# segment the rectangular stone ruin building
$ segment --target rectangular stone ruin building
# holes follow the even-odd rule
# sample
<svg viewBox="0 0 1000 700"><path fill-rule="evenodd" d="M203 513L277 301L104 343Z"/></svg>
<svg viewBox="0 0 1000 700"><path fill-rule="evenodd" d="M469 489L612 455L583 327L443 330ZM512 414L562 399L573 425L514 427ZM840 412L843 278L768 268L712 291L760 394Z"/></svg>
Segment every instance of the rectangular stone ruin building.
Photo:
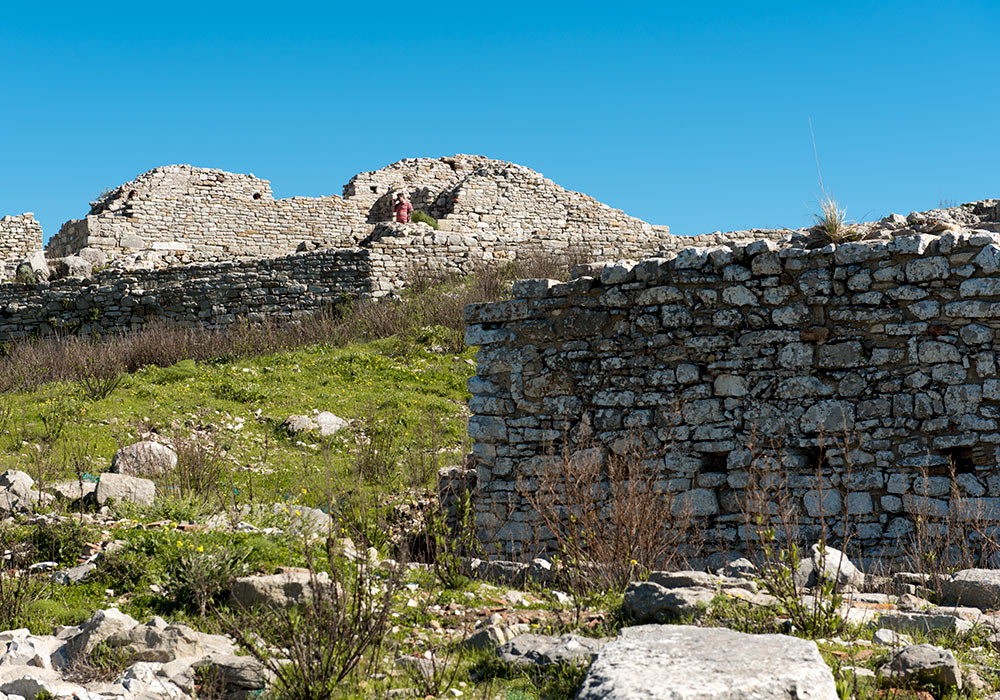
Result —
<svg viewBox="0 0 1000 700"><path fill-rule="evenodd" d="M466 308L468 343L479 346L477 373L469 382L473 455L478 472L477 525L482 541L515 556L528 557L557 545L530 497L545 479L572 479L576 458L607 462L632 451L654 475L676 514L693 515L692 541L701 539L702 553L720 558L746 554L746 540L755 536L753 488L772 509L785 498L803 539L819 537L822 526L835 542L847 525L852 553L865 558L904 558L918 522L926 535L940 532L945 523L1000 522L1000 199L904 217L896 215L860 229L866 240L835 245L802 231L783 240L684 249L637 263L586 266L571 281L527 280L515 284L514 300ZM666 511L663 524L678 522Z"/></svg>

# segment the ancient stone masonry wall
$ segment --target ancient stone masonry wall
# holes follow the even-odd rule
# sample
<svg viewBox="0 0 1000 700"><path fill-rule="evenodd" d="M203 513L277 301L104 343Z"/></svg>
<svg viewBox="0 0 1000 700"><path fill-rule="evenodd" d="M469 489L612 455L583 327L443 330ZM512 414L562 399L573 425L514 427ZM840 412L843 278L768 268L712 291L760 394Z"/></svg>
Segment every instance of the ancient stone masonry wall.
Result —
<svg viewBox="0 0 1000 700"><path fill-rule="evenodd" d="M417 209L424 209L439 220L441 230L486 237L487 245L511 259L523 251L574 249L589 260L640 256L677 245L667 226L653 226L580 193L565 190L529 168L480 156L458 155L450 158L402 160L379 170L358 174L344 188L344 197L274 199L268 182L252 176L181 165L156 168L100 197L84 219L68 221L50 241L47 253L50 258L72 255L89 246L113 254L120 266L137 268L182 263L229 260L240 257L268 257L286 254L303 248L352 246L371 235L376 224L391 220L394 195L404 191Z"/></svg>
<svg viewBox="0 0 1000 700"><path fill-rule="evenodd" d="M181 165L153 169L95 201L86 219L68 221L49 242L48 257L60 257L73 254L86 246L120 254L148 250L175 262L223 261L241 257L271 257L294 252L301 242L310 241L326 246L345 247L354 244L353 232L356 224L364 215L357 205L340 197L274 199L268 181L247 175Z"/></svg>
<svg viewBox="0 0 1000 700"><path fill-rule="evenodd" d="M296 320L322 310L348 297L368 297L371 291L371 273L367 250L341 249L298 254L274 259L181 266L161 270L127 272L108 270L89 278L69 278L35 285L11 284L0 286L0 343L36 335L47 336L58 330L82 335L135 330L154 322L219 329L246 320L251 322Z"/></svg>
<svg viewBox="0 0 1000 700"><path fill-rule="evenodd" d="M43 234L41 226L34 218L32 213L25 213L17 216L5 216L0 219L0 281L7 280L13 277L18 263L32 253L42 249Z"/></svg>
<svg viewBox="0 0 1000 700"><path fill-rule="evenodd" d="M802 517L803 535L816 530L821 509L834 536L848 513L855 535L851 545L865 556L898 556L918 517L926 521L945 517L953 487L988 518L1000 519L1000 201L964 205L978 216L970 223L944 222L921 215L893 219L876 240L818 247L803 237L711 248L691 248L631 265L607 265L564 283L533 279L517 283L513 301L467 307L468 343L480 346L477 375L470 381L470 429L481 488L476 507L481 537L527 556L547 534L522 494L554 465L549 455L594 448L602 460L634 443L680 502L698 518L710 552L741 551L746 533L740 505L753 468L766 455L779 458Z"/></svg>

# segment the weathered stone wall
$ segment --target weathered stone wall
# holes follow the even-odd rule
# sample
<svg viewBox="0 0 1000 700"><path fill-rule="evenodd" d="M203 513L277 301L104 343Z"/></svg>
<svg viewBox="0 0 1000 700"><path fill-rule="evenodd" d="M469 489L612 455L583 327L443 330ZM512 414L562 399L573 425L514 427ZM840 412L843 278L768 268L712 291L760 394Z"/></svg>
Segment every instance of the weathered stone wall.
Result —
<svg viewBox="0 0 1000 700"><path fill-rule="evenodd" d="M919 215L892 218L876 240L819 247L799 235L779 244L766 240L726 247L692 248L632 265L608 265L564 283L527 280L516 284L514 301L468 307L467 341L480 346L477 374L470 382L472 416L469 429L481 485L476 510L481 537L527 555L548 537L524 495L553 464L547 455L595 448L602 460L635 444L668 489L698 517L710 553L744 549L744 498L753 465L763 468L765 455L780 459L806 535L820 524L817 473L822 473L823 509L830 534L837 535L846 514L855 532L853 546L866 556L898 556L918 517L926 521L945 516L952 487L989 518L1000 519L1000 204L994 201L965 206L974 220L962 224L960 213L945 223Z"/></svg>
<svg viewBox="0 0 1000 700"><path fill-rule="evenodd" d="M154 169L119 187L94 202L86 219L68 221L50 241L47 252L50 258L70 255L85 247L93 247L117 254L146 250L155 252L169 262L223 261L241 257L271 257L294 252L302 241L312 241L326 246L341 247L353 244L352 231L362 214L356 205L340 197L274 199L269 182L253 176L181 165L174 165Z"/></svg>
<svg viewBox="0 0 1000 700"><path fill-rule="evenodd" d="M14 276L17 264L31 253L42 249L43 234L41 226L34 218L32 213L26 213L16 216L5 216L0 219L0 282Z"/></svg>
<svg viewBox="0 0 1000 700"><path fill-rule="evenodd" d="M566 248L572 246L585 251L590 260L651 253L676 244L667 227L650 225L582 194L563 189L529 168L480 156L460 155L441 159L407 159L381 169L356 175L344 188L344 197L274 199L268 181L245 175L181 165L156 168L95 200L87 218L67 222L50 241L47 253L52 258L74 254L89 246L119 257L133 255L127 262L135 266L230 260L239 257L270 257L295 251L301 246L350 247L373 234L374 223L391 221L394 195L405 191L415 207L439 219L441 230L485 236L488 244L498 237L511 258L518 249Z"/></svg>
<svg viewBox="0 0 1000 700"><path fill-rule="evenodd" d="M90 278L70 278L35 285L11 284L0 286L0 343L36 335L47 336L57 330L81 335L136 330L154 322L219 329L247 319L251 322L296 320L322 310L346 297L367 297L371 291L371 273L367 250L339 249L298 254L272 259L180 266L155 271L103 271Z"/></svg>

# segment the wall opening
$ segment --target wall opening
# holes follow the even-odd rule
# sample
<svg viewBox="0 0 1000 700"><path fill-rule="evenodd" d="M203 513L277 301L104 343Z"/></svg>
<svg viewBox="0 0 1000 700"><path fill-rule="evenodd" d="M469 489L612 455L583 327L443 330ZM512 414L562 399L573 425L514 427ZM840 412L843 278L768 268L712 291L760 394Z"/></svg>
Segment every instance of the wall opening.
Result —
<svg viewBox="0 0 1000 700"><path fill-rule="evenodd" d="M950 464L949 471L953 471L954 474L972 474L976 473L976 468L978 464L986 464L985 457L982 451L971 447L955 447L943 451L943 455L948 459Z"/></svg>

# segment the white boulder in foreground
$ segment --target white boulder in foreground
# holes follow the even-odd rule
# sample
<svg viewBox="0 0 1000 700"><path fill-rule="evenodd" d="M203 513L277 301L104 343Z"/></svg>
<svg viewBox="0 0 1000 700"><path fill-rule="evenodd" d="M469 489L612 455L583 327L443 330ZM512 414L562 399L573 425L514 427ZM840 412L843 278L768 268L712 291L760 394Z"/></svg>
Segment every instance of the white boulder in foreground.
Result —
<svg viewBox="0 0 1000 700"><path fill-rule="evenodd" d="M623 629L618 637L602 648L591 666L576 700L745 700L838 700L834 676L823 660L814 642L783 635L749 635L722 628L704 628L681 625L645 625Z"/></svg>

